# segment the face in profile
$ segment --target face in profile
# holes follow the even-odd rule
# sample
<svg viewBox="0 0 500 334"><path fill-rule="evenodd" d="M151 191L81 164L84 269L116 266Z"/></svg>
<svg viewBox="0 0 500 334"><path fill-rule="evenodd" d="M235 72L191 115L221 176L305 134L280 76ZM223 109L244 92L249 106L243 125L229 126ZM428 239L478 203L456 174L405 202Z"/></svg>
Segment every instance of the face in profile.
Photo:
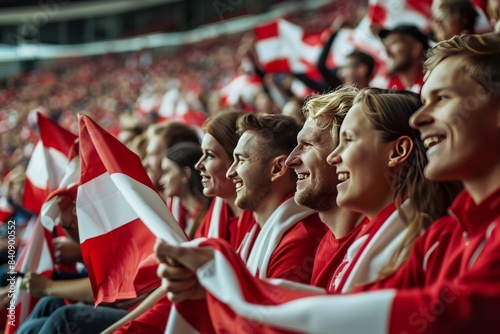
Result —
<svg viewBox="0 0 500 334"><path fill-rule="evenodd" d="M166 147L160 136L152 136L147 146L146 151L146 155L142 162L145 169L154 186L158 189L159 185L159 180L162 174L161 167L161 162L164 154L167 148Z"/></svg>
<svg viewBox="0 0 500 334"><path fill-rule="evenodd" d="M396 33L390 33L383 41L387 54L388 58L387 65L387 69L390 75L394 75L411 67L412 63L412 59L411 54L413 49L416 45L415 40L410 36L404 34Z"/></svg>
<svg viewBox="0 0 500 334"><path fill-rule="evenodd" d="M447 8L434 8L432 11L431 23L431 27L437 43L438 42L449 39L464 32L466 28L466 24L460 16L459 10L454 11Z"/></svg>
<svg viewBox="0 0 500 334"><path fill-rule="evenodd" d="M257 138L255 134L247 131L241 136L233 153L235 160L227 172L227 176L235 184L236 190L236 198L235 203L239 208L250 211L256 211L261 207L267 197L271 192L272 188L271 173L271 167L272 161L265 163L262 159L261 141Z"/></svg>
<svg viewBox="0 0 500 334"><path fill-rule="evenodd" d="M226 177L226 173L232 163L232 159L229 157L224 148L211 134L205 133L202 140L201 146L203 153L203 155L195 167L199 171L202 178L203 192L205 196L211 197L218 196L226 199L235 195L235 185Z"/></svg>
<svg viewBox="0 0 500 334"><path fill-rule="evenodd" d="M337 192L337 205L369 216L378 213L382 206L393 198L388 177L389 168L388 163L390 159L392 148L392 142L384 143L375 129L363 111L361 103L357 103L348 112L341 126L339 146L334 150L328 158L328 162L335 166L338 179Z"/></svg>
<svg viewBox="0 0 500 334"><path fill-rule="evenodd" d="M425 169L425 176L432 180L471 180L487 174L498 163L500 148L498 133L499 133L500 108L498 99L494 100L490 97L482 86L470 78L463 70L462 57L458 56L452 56L439 63L430 73L422 89L422 98L423 106L412 116L411 125L420 131L422 139L427 150L428 164Z"/></svg>
<svg viewBox="0 0 500 334"><path fill-rule="evenodd" d="M305 206L318 211L326 211L335 206L336 191L337 179L331 176L335 174L335 167L327 164L326 159L335 146L330 131L330 127L318 127L315 120L311 118L306 120L303 128L299 133L297 137L298 144L286 160L287 167L294 169L297 176L297 181L295 197L297 204ZM321 117L316 121L321 122Z"/></svg>
<svg viewBox="0 0 500 334"><path fill-rule="evenodd" d="M165 157L162 159L161 166L163 173L159 181L159 188L162 190L165 197L182 196L184 192L188 190L186 186L188 182L188 177L177 163Z"/></svg>

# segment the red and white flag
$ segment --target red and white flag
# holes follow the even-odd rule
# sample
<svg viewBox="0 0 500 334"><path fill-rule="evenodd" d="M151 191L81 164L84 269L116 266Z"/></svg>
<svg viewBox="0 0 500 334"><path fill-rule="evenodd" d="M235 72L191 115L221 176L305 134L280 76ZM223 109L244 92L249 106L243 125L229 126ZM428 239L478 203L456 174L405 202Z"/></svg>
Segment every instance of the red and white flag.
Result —
<svg viewBox="0 0 500 334"><path fill-rule="evenodd" d="M263 67L265 72L278 73L307 73L316 72L316 63L323 46L320 41L319 34L315 35L307 35L301 27L283 19L278 20L255 27L256 43L256 50L259 61Z"/></svg>
<svg viewBox="0 0 500 334"><path fill-rule="evenodd" d="M369 0L367 17L370 23L376 24L382 28L389 29L401 24L411 24L416 26L425 31L429 28L432 0L405 0L401 1L381 0Z"/></svg>
<svg viewBox="0 0 500 334"><path fill-rule="evenodd" d="M157 236L175 244L187 240L186 236L155 190L142 165L139 157L86 116L79 114L81 175L77 198L77 214L79 221L80 239L84 261L87 267L94 293L95 304L136 297L159 286L159 279L156 275L156 262L152 259L153 247Z"/></svg>
<svg viewBox="0 0 500 334"><path fill-rule="evenodd" d="M232 106L237 105L241 103L245 106L249 105L253 105L256 94L263 91L261 80L257 75L239 74L230 80L225 86L220 89L219 94L221 101L222 106Z"/></svg>
<svg viewBox="0 0 500 334"><path fill-rule="evenodd" d="M47 197L53 190L57 189L65 173L68 162L68 154L77 136L61 127L54 121L48 118L42 114L38 112L38 122L40 133L40 140L35 147L26 170L26 181L24 199L24 207L29 210L38 213Z"/></svg>
<svg viewBox="0 0 500 334"><path fill-rule="evenodd" d="M45 236L44 228L38 217L34 228L26 244L17 263L14 272L11 269L7 274L9 278L15 273L21 273L31 272L51 277L54 265L52 257ZM5 333L14 333L29 315L39 298L30 297L26 291L20 289L21 278L16 279L16 286L14 295L11 299L8 309L7 321L5 329Z"/></svg>
<svg viewBox="0 0 500 334"><path fill-rule="evenodd" d="M5 196L1 196L0 199L0 223L5 223L10 218L14 215L14 209Z"/></svg>
<svg viewBox="0 0 500 334"><path fill-rule="evenodd" d="M343 296L325 296L325 290L288 282L286 289L270 282L255 279L246 269L242 260L238 257L227 243L216 239L209 239L197 244L201 246L211 246L215 248L214 259L197 270L198 279L208 292L207 297L210 313L216 332L232 332L236 328L234 332L255 333L328 333L333 329L340 333L386 333L388 326L388 315L395 292L391 290L380 291L360 296L355 295ZM370 317L362 322L352 322L352 313L362 310L370 310ZM228 323L233 326L228 329ZM192 245L197 246L193 240Z"/></svg>

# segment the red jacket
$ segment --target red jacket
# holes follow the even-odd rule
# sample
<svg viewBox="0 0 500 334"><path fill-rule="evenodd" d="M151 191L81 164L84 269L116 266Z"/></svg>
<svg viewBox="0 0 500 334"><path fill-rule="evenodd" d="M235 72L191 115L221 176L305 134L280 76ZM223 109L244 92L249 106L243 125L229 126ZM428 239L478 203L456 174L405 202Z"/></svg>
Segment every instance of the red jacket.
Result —
<svg viewBox="0 0 500 334"><path fill-rule="evenodd" d="M415 244L408 262L393 275L379 282L359 288L355 292L366 291L370 293L354 293L346 295L314 296L320 292L284 290L262 281L256 282L247 280L241 271L238 259L228 254L221 245L212 241L207 242L226 257L226 261L213 261L198 270L198 277L202 285L213 295L209 298L216 299L225 304L244 321L258 328L260 332L273 333L303 332L312 333L454 333L499 333L500 326L500 252L500 188L477 206L468 193L464 192L459 195L450 209L450 215L434 223ZM228 284L228 275L234 275L241 291L231 288L232 284ZM258 324L249 319L249 315L258 314Z"/></svg>
<svg viewBox="0 0 500 334"><path fill-rule="evenodd" d="M434 223L426 233L416 242L410 260L395 275L361 290L388 288L400 288L392 303L390 327L390 333L399 333L403 331L423 333L476 333L499 332L500 318L497 313L500 308L500 225L500 189L476 206L468 193L464 191L457 197L449 211L450 215Z"/></svg>

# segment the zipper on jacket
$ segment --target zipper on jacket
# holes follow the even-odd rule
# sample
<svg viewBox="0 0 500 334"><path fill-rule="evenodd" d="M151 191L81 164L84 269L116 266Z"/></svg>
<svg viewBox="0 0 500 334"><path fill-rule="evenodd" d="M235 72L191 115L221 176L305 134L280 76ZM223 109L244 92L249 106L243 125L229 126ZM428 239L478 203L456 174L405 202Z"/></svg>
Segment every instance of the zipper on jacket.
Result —
<svg viewBox="0 0 500 334"><path fill-rule="evenodd" d="M465 228L463 224L460 220L454 213L453 211L449 210L448 209L448 214L454 218L457 222L462 230L462 235L464 239L464 243L466 247L467 246L470 244L470 239L469 234Z"/></svg>

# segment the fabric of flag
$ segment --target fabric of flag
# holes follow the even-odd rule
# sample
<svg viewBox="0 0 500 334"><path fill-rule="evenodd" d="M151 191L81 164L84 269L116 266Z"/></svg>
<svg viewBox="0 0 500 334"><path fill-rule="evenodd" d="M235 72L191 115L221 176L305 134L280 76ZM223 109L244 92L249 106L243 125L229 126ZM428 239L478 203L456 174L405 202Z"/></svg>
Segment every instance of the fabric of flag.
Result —
<svg viewBox="0 0 500 334"><path fill-rule="evenodd" d="M236 332L257 333L329 333L331 328L338 329L338 333L387 333L387 315L390 310L390 305L395 293L391 290L381 291L363 295L336 296L334 303L331 296L326 296L324 290L297 284L287 284L286 294L278 284L255 279L245 269L245 264L231 249L230 245L222 241L214 239L210 239L197 243L192 242L186 245L215 247L214 259L198 269L197 273L200 283L207 289L210 314L217 332L224 332L224 328L216 327L228 323L235 324ZM369 318L360 323L346 322L346 311L351 305L357 305L360 310L367 309L371 310ZM223 304L223 308L211 306Z"/></svg>
<svg viewBox="0 0 500 334"><path fill-rule="evenodd" d="M26 181L24 199L24 208L39 214L42 205L50 193L57 188L65 173L68 162L68 154L77 136L61 127L54 121L48 118L42 114L38 112L37 117L40 134L40 139L33 152L29 163L26 170Z"/></svg>
<svg viewBox="0 0 500 334"><path fill-rule="evenodd" d="M0 199L0 223L5 223L10 218L14 215L14 209L5 196L1 196Z"/></svg>
<svg viewBox="0 0 500 334"><path fill-rule="evenodd" d="M22 273L31 272L51 277L53 271L54 265L47 241L45 237L44 228L38 218L35 226L26 244L15 267L15 272ZM39 298L30 297L25 290L21 290L20 287L22 278L16 279L16 286L14 295L11 301L15 301L13 313L15 318L7 317L7 321L5 329L5 333L9 334L14 333L29 315ZM8 275L12 272L9 269Z"/></svg>
<svg viewBox="0 0 500 334"><path fill-rule="evenodd" d="M254 104L255 95L263 90L261 80L258 76L254 75L243 74L239 74L230 80L226 85L221 88L219 92L221 103L224 106L232 106L242 104L245 106Z"/></svg>
<svg viewBox="0 0 500 334"><path fill-rule="evenodd" d="M301 27L283 19L280 19L255 27L256 44L255 47L259 61L265 72L276 73L310 73L316 71L316 63L322 49L322 45L318 35L312 36L307 35Z"/></svg>
<svg viewBox="0 0 500 334"><path fill-rule="evenodd" d="M95 304L136 297L159 286L159 278L155 275L142 275L142 271L152 272L150 267L158 265L151 260L156 236L175 244L187 240L186 236L155 190L142 165L139 157L99 126L87 116L79 115L80 137L80 153L81 175L77 198L77 213L79 221L79 230L83 256L93 288Z"/></svg>
<svg viewBox="0 0 500 334"><path fill-rule="evenodd" d="M384 28L389 29L401 24L412 24L420 28L421 30L426 31L429 26L432 0L405 0L401 1L381 0L369 0L367 17L370 22Z"/></svg>

